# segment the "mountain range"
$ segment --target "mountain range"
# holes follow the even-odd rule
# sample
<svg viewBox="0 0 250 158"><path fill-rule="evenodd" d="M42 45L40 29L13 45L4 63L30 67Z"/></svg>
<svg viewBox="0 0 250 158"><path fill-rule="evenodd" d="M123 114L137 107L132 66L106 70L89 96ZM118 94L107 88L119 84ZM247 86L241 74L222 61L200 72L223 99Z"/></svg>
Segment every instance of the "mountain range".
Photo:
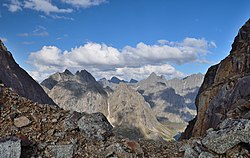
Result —
<svg viewBox="0 0 250 158"><path fill-rule="evenodd" d="M196 112L194 104L194 99L202 82L203 78L203 74L195 74L182 79L177 79L167 80L162 76L157 76L154 72L146 79L138 82L132 78L130 83L113 76L110 80L103 78L98 81L86 70L79 71L74 74L67 70L61 73L57 72L40 83L49 96L54 100L57 105L63 109L89 113L102 112L113 126L117 134L134 139L137 138L143 138L158 139L162 138L166 139L170 139L179 132L183 131L188 121L194 118Z"/></svg>
<svg viewBox="0 0 250 158"><path fill-rule="evenodd" d="M159 106L156 94L175 94L177 99L182 96L180 109L193 109L190 99L191 94L197 91L197 83L202 76L192 75L183 79L165 80L164 76L157 76L154 72L146 79L134 84L120 83L113 89L101 86L90 73L85 70L79 71L74 74L67 70L62 73L57 73L51 76L42 83L48 93L56 96L59 100L64 98L63 94L70 97L68 103L76 102L75 96L82 97L84 102L90 105L78 110L88 110L92 112L104 109L100 107L91 108L93 104L98 104L100 100L107 99L106 114L98 112L90 114L83 112L77 112L72 109L64 110L55 105L38 84L24 70L19 67L6 47L0 41L0 62L1 66L0 85L0 157L18 158L23 157L53 157L60 158L83 157L186 157L199 158L206 157L210 158L217 157L233 158L238 157L250 157L250 106L249 102L250 90L249 82L250 78L250 18L242 27L235 39L229 55L219 63L209 68L205 76L195 101L197 115L192 119L178 141L161 141L172 134L171 128L166 126L158 121L153 108ZM154 97L150 98L153 103L149 103L146 99L150 96L150 91L155 91ZM172 99L163 95L163 100ZM147 138L155 140L140 139L132 140L138 138ZM61 107L70 108L66 104ZM164 120L172 118L165 116ZM32 96L29 91L34 92ZM41 93L40 98L37 93ZM180 118L184 120L185 116ZM85 95L89 95L89 99ZM172 113L177 115L180 113ZM75 108L73 104L70 105Z"/></svg>

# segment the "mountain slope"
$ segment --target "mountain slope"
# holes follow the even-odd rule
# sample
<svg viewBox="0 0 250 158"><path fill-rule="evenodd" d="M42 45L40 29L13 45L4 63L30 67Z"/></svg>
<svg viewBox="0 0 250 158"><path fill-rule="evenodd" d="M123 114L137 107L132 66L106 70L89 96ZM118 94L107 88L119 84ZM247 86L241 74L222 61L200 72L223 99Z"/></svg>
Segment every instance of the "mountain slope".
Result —
<svg viewBox="0 0 250 158"><path fill-rule="evenodd" d="M11 87L14 91L21 95L34 101L37 102L45 104L54 104L54 103L51 98L48 97L48 96L41 87L33 78L29 76L29 74L25 71L17 64L12 56L12 55L3 44L1 40L0 42L0 79L7 87Z"/></svg>
<svg viewBox="0 0 250 158"><path fill-rule="evenodd" d="M137 90L143 95L145 99L150 105L153 110L159 121L164 122L172 122L183 123L187 122L193 118L196 114L194 102L196 94L198 93L199 86L200 86L203 79L203 74L195 74L187 77L183 79L175 79L167 80L162 76L158 76L153 72L147 79L140 81L137 85Z"/></svg>
<svg viewBox="0 0 250 158"><path fill-rule="evenodd" d="M47 79L46 79L40 84L47 88L47 93L61 108L74 111L92 113L97 112L101 112L105 115L107 115L107 99L108 95L106 92L90 73L85 70L79 71L74 75L68 70L66 70L62 73L56 73L52 75Z"/></svg>
<svg viewBox="0 0 250 158"><path fill-rule="evenodd" d="M171 139L175 133L166 127L165 127L157 121L155 116L150 106L139 93L134 90L124 83L120 83L116 90L114 92L109 98L108 119L115 128L119 128L124 131L119 134L125 135L131 138L136 132L137 128L141 134L141 135L133 137L137 138L141 136L146 138L153 139L162 139L160 138ZM126 133L126 129L130 129L131 130Z"/></svg>

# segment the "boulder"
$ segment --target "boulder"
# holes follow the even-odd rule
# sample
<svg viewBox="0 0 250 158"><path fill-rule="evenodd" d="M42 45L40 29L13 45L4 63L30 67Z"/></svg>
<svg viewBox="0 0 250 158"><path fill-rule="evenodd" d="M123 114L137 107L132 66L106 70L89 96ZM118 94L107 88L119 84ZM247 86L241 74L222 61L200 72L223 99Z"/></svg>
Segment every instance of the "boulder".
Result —
<svg viewBox="0 0 250 158"><path fill-rule="evenodd" d="M219 154L223 154L227 152L230 149L236 146L240 143L247 143L250 147L250 120L246 119L238 119L240 120L234 119L225 119L219 126L219 130L215 131L211 131L204 137L202 141L203 145L207 147L208 149L213 151Z"/></svg>
<svg viewBox="0 0 250 158"><path fill-rule="evenodd" d="M3 158L19 158L21 155L21 140L18 139L14 137L9 137L11 138L1 139L0 142L0 157Z"/></svg>
<svg viewBox="0 0 250 158"><path fill-rule="evenodd" d="M112 127L106 118L102 113L98 113L88 114L86 113L79 119L77 123L80 130L86 136L91 139L101 140L105 140L106 138L112 134Z"/></svg>

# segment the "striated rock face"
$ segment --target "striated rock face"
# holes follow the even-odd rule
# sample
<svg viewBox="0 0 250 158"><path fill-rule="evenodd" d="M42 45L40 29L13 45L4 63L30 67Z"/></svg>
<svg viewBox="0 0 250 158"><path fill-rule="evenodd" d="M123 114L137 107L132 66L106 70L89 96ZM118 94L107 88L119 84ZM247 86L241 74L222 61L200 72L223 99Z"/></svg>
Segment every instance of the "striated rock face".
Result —
<svg viewBox="0 0 250 158"><path fill-rule="evenodd" d="M145 99L150 105L153 110L159 121L164 122L172 122L185 123L194 118L196 113L196 109L194 103L195 97L197 94L204 77L202 74L195 74L182 79L175 79L167 80L162 76L158 76L153 72L147 79L140 81L137 85L137 90L143 95Z"/></svg>
<svg viewBox="0 0 250 158"><path fill-rule="evenodd" d="M120 83L116 90L114 92L109 98L108 114L107 118L115 128L118 133L127 137L132 138L138 138L142 137L152 139L171 139L175 133L172 133L172 131L158 122L150 106L139 93L134 90L124 83ZM122 129L123 132L119 132L119 129ZM137 136L132 136L136 134L138 132Z"/></svg>
<svg viewBox="0 0 250 158"><path fill-rule="evenodd" d="M74 75L68 70L66 70L62 73L57 73L44 80L41 84L50 97L62 108L67 110L71 110L79 112L85 112L90 113L101 112L105 115L107 115L107 99L108 95L106 92L90 73L85 70L79 71Z"/></svg>
<svg viewBox="0 0 250 158"><path fill-rule="evenodd" d="M15 61L11 54L7 49L2 42L1 40L0 43L0 81L6 85L8 87L10 87L16 92L22 96L26 97L36 102L37 102L45 104L54 104L54 103L51 98L48 97L48 96L41 87L33 78L29 76L29 74L20 67L19 66Z"/></svg>
<svg viewBox="0 0 250 158"><path fill-rule="evenodd" d="M250 119L250 105L249 101L250 91L250 28L250 20L248 20L242 28L241 28L232 45L232 49L227 57L218 64L209 68L202 85L199 91L198 95L196 99L196 103L198 114L196 118L190 124L186 130L187 131L182 134L182 138L187 138L201 136L205 135L207 129L212 128L217 129L218 124L224 120L228 118L241 119Z"/></svg>

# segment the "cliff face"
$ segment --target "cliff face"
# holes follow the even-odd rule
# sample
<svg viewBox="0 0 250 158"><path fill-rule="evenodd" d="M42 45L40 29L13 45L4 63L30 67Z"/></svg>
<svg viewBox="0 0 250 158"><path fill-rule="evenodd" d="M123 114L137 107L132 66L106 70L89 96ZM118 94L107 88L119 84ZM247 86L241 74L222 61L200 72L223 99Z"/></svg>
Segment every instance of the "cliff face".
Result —
<svg viewBox="0 0 250 158"><path fill-rule="evenodd" d="M196 105L198 112L198 114L195 119L190 122L186 130L182 135L182 138L187 138L201 136L205 135L207 129L212 128L216 129L219 123L223 121L228 118L237 119L250 119L250 105L249 101L250 97L250 34L250 19L245 24L239 31L238 35L236 36L229 55L223 60L218 64L209 68L207 73L206 73L204 81L198 93L196 100Z"/></svg>
<svg viewBox="0 0 250 158"><path fill-rule="evenodd" d="M1 82L5 84L8 87L10 87L16 92L22 96L30 99L36 102L42 103L45 104L54 104L54 103L51 98L48 97L48 96L41 87L33 78L29 76L29 74L20 67L19 66L15 61L11 54L7 49L2 42L1 40L0 42L0 78Z"/></svg>

